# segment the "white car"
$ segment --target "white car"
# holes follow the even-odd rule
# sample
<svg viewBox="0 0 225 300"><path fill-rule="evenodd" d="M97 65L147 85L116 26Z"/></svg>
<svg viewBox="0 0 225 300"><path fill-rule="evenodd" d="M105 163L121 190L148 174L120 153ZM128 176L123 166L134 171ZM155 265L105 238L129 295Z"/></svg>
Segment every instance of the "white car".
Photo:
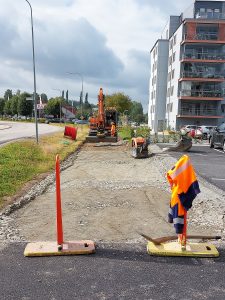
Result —
<svg viewBox="0 0 225 300"><path fill-rule="evenodd" d="M206 139L207 139L209 135L211 130L212 130L217 126L207 125L209 126L201 125L203 126L198 126L198 129L202 131L203 135L203 138Z"/></svg>

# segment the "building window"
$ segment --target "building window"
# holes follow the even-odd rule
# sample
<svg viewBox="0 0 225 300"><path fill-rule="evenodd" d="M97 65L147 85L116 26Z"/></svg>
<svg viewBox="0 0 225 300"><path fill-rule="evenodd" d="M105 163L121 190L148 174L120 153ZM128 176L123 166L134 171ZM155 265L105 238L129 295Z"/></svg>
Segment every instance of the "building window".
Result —
<svg viewBox="0 0 225 300"><path fill-rule="evenodd" d="M167 91L167 97L171 96L170 95L170 88L168 88Z"/></svg>
<svg viewBox="0 0 225 300"><path fill-rule="evenodd" d="M173 108L173 103L170 103L170 112L172 112Z"/></svg>
<svg viewBox="0 0 225 300"><path fill-rule="evenodd" d="M171 74L172 80L174 77L175 69L173 69Z"/></svg>
<svg viewBox="0 0 225 300"><path fill-rule="evenodd" d="M171 73L169 71L167 81L169 82L171 78Z"/></svg>
<svg viewBox="0 0 225 300"><path fill-rule="evenodd" d="M221 109L222 113L225 113L225 104L221 104Z"/></svg>
<svg viewBox="0 0 225 300"><path fill-rule="evenodd" d="M169 44L170 48L171 50L173 45L173 40L171 39Z"/></svg>
<svg viewBox="0 0 225 300"><path fill-rule="evenodd" d="M176 35L174 35L173 43L175 46L176 42Z"/></svg>
<svg viewBox="0 0 225 300"><path fill-rule="evenodd" d="M172 58L173 63L175 60L175 55L176 53L174 51Z"/></svg>
<svg viewBox="0 0 225 300"><path fill-rule="evenodd" d="M170 90L170 95L173 96L174 88L174 86L172 86Z"/></svg>

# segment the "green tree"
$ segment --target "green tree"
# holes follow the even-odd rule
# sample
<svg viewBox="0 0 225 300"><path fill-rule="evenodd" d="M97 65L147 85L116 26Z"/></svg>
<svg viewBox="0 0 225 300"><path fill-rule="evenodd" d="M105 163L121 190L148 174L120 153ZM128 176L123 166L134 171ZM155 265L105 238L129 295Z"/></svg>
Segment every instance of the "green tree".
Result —
<svg viewBox="0 0 225 300"><path fill-rule="evenodd" d="M31 95L25 92L21 94L20 95L18 101L18 114L25 116L30 116L32 115L33 107L33 101L31 100L26 100L26 98L31 97Z"/></svg>
<svg viewBox="0 0 225 300"><path fill-rule="evenodd" d="M12 115L16 115L14 114L18 115L18 108L19 96L17 95L15 95L11 98L10 102L11 100L11 109Z"/></svg>
<svg viewBox="0 0 225 300"><path fill-rule="evenodd" d="M84 110L87 110L89 112L91 110L91 106L88 101L88 93L86 93L85 97L85 101L83 106Z"/></svg>
<svg viewBox="0 0 225 300"><path fill-rule="evenodd" d="M140 102L132 101L132 105L129 116L130 116L130 119L135 122L140 123L144 121L143 108L141 103Z"/></svg>
<svg viewBox="0 0 225 300"><path fill-rule="evenodd" d="M16 94L18 97L21 93L22 92L18 89L16 92Z"/></svg>
<svg viewBox="0 0 225 300"><path fill-rule="evenodd" d="M12 90L8 89L7 89L4 94L4 99L7 100L11 99L13 95L12 94Z"/></svg>
<svg viewBox="0 0 225 300"><path fill-rule="evenodd" d="M50 115L54 115L54 117L59 117L60 115L60 108L63 102L63 101L62 97L57 97L53 98L49 99L49 100L44 110L45 114Z"/></svg>
<svg viewBox="0 0 225 300"><path fill-rule="evenodd" d="M44 93L42 93L41 96L42 103L47 103L48 102L48 98L46 94Z"/></svg>
<svg viewBox="0 0 225 300"><path fill-rule="evenodd" d="M11 100L10 99L6 101L5 102L4 109L4 113L7 115L12 115L11 106Z"/></svg>
<svg viewBox="0 0 225 300"><path fill-rule="evenodd" d="M3 115L4 113L5 99L4 98L0 98L0 115L4 116Z"/></svg>
<svg viewBox="0 0 225 300"><path fill-rule="evenodd" d="M130 111L131 107L132 107L132 103L130 97L121 93L115 93L111 95L107 95L105 98L105 103L106 107L114 107L116 108L118 112L122 113L126 110Z"/></svg>

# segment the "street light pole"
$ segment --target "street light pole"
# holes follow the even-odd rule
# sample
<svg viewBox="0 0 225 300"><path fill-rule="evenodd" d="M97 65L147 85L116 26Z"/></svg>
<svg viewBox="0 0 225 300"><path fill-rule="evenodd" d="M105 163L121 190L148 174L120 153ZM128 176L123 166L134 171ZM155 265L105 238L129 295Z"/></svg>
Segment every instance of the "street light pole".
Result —
<svg viewBox="0 0 225 300"><path fill-rule="evenodd" d="M82 99L81 103L82 101L81 106L81 117L83 114L83 75L82 74L78 72L73 72L75 73L71 72L67 72L67 74L74 75L79 75L81 77L82 83L82 96L81 101Z"/></svg>
<svg viewBox="0 0 225 300"><path fill-rule="evenodd" d="M27 0L25 0L28 4L30 8L31 18L31 22L32 40L32 46L33 64L33 72L34 90L33 95L34 107L35 119L36 137L36 141L38 144L38 130L37 113L37 106L36 89L36 80L35 63L35 59L34 42L34 35L33 24L33 20L32 7L29 1Z"/></svg>

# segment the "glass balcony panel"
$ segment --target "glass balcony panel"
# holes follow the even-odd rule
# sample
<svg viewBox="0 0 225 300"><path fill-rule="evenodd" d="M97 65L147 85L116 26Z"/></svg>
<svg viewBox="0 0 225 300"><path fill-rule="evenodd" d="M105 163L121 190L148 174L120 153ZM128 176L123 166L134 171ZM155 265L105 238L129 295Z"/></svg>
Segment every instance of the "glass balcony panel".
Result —
<svg viewBox="0 0 225 300"><path fill-rule="evenodd" d="M198 106L194 106L190 107L181 107L180 112L179 114L182 115L199 116L199 115L206 116L219 116L219 114L217 110L217 108L206 108L202 107L202 108Z"/></svg>
<svg viewBox="0 0 225 300"><path fill-rule="evenodd" d="M209 89L211 90L181 90L180 95L180 96L197 97L216 97L220 98L224 96L224 94L222 90L213 90Z"/></svg>
<svg viewBox="0 0 225 300"><path fill-rule="evenodd" d="M199 19L225 19L225 15L224 13L214 12L199 12L196 14L196 18Z"/></svg>
<svg viewBox="0 0 225 300"><path fill-rule="evenodd" d="M189 51L185 51L187 52L183 54L183 59L194 59L211 60L225 60L225 54L224 54L220 52L214 52L216 51L210 52L198 52L194 50L192 51L188 50Z"/></svg>
<svg viewBox="0 0 225 300"><path fill-rule="evenodd" d="M219 73L201 72L185 71L181 73L181 78L207 78L211 79L209 78L216 79L224 79L225 74L224 76L222 73Z"/></svg>
<svg viewBox="0 0 225 300"><path fill-rule="evenodd" d="M188 40L218 40L218 33L213 32L211 33L199 33L191 35L189 34L185 34L185 39Z"/></svg>

